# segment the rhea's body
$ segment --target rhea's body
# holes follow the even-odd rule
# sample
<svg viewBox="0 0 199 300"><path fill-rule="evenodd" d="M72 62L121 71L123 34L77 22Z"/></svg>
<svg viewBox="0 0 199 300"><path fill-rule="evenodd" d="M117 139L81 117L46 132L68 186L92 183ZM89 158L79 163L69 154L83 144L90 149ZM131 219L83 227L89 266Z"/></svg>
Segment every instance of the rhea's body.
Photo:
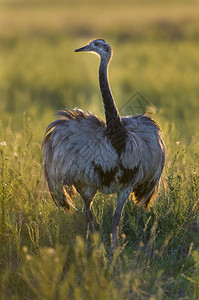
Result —
<svg viewBox="0 0 199 300"><path fill-rule="evenodd" d="M94 40L87 45L75 51L91 51L96 53L100 56L99 79L100 87L105 111L106 123L92 114L77 109L71 110L63 110L58 112L59 119L51 123L47 128L43 144L43 151L45 162L45 175L52 197L56 204L70 211L71 207L75 208L72 198L75 190L81 195L84 202L84 210L85 216L89 229L93 231L93 218L91 210L91 205L97 191L107 194L117 193L117 204L116 209L113 215L113 233L111 254L112 253L116 240L117 227L119 223L123 207L129 195L133 192L136 203L141 203L146 207L148 207L158 186L164 165L165 159L165 152L160 130L157 124L148 116L142 115L121 118L114 101L108 82L108 66L111 56L111 47L103 40Z"/></svg>
<svg viewBox="0 0 199 300"><path fill-rule="evenodd" d="M137 202L143 202L146 207L149 203L151 194L153 193L157 185L162 172L162 164L159 162L164 160L164 150L159 128L155 122L151 120L148 116L140 115L129 117L122 117L122 122L126 131L126 143L124 149L119 157L106 134L107 128L104 122L93 114L85 113L80 110L76 109L74 110L63 110L57 113L62 117L49 125L44 142L45 152L45 173L48 174L48 180L58 186L62 189L62 185L73 186L78 190L82 189L91 190L96 193L98 190L105 194L115 193L127 187L131 188Z"/></svg>

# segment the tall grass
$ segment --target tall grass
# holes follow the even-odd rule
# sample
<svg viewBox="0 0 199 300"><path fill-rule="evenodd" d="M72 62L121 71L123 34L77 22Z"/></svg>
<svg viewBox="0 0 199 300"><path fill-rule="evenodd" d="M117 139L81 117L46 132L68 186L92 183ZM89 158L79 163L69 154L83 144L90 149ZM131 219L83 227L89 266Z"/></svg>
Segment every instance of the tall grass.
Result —
<svg viewBox="0 0 199 300"><path fill-rule="evenodd" d="M92 3L88 0L85 4L85 21L82 16L82 4L78 1L64 3L44 2L3 1L0 5L2 26L0 30L0 220L0 299L180 299L199 299L199 293L199 194L199 181L198 168L199 164L198 121L198 26L197 19L198 5L196 1L186 2L175 1L165 6L157 1L145 2L125 1L125 5L117 1L113 9L113 2ZM97 34L109 40L114 47L114 54L109 73L112 90L119 108L123 107L127 100L137 91L143 95L150 107L146 108L153 112L152 116L160 125L164 133L167 156L163 177L157 198L149 214L134 205L133 199L128 200L124 209L120 226L117 245L112 264L109 264L111 218L116 202L115 194L107 196L97 193L92 208L95 219L96 232L89 247L86 236L86 226L82 210L83 202L77 194L75 201L78 209L70 216L54 206L45 186L41 154L41 145L44 132L48 123L53 120L53 113L64 107L72 108L76 106L104 117L98 84L98 61L96 56L78 55L72 52ZM131 101L131 107L136 108L136 98ZM96 10L101 13L93 20L93 14ZM103 25L100 16L105 16Z"/></svg>
<svg viewBox="0 0 199 300"><path fill-rule="evenodd" d="M191 160L183 145L175 144L171 152L167 151L169 156L164 174L164 185L162 182L157 201L149 213L144 212L142 208L137 208L131 199L127 202L124 210L118 238L118 243L112 266L109 265L110 237L111 227L111 217L115 204L115 196L97 195L92 208L95 216L95 226L97 233L94 237L92 250L86 249L86 227L81 208L83 203L78 196L76 200L78 211L69 216L54 206L44 186L43 175L38 146L32 137L33 129L25 117L23 134L16 139L11 128L7 127L2 131L0 176L2 184L0 192L1 206L0 220L1 252L1 298L5 299L14 297L18 298L61 299L109 298L135 298L146 299L152 297L159 299L178 297L198 297L198 283L197 279L198 261L198 220L199 206L198 195L199 191L198 170L198 162L199 158L197 154Z"/></svg>

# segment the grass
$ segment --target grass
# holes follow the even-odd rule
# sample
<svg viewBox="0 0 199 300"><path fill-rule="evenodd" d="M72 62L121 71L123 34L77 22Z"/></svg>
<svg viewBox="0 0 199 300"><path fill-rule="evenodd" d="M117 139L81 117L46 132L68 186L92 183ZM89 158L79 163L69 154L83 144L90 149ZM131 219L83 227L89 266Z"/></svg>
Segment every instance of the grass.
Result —
<svg viewBox="0 0 199 300"><path fill-rule="evenodd" d="M127 1L123 4L111 1L99 3L87 0L84 4L80 1L54 2L1 1L0 8L0 118L0 299L175 299L199 299L199 240L198 236L199 224L199 181L198 168L199 164L198 121L198 36L199 31L197 17L199 7L197 1L177 1L164 3L155 1L147 2ZM124 114L129 112L126 102L136 91L143 95L149 105L145 109L153 112L152 116L160 125L163 131L167 152L166 165L158 196L149 213L135 206L131 198L126 204L124 209L118 237L118 242L112 265L109 265L111 218L115 206L116 196L97 194L92 209L95 216L96 233L93 237L92 248L86 248L86 227L82 210L82 202L79 196L75 197L78 210L70 216L54 206L45 186L41 153L41 143L46 126L54 119L53 114L57 110L64 107L72 108L76 106L93 112L104 118L98 83L98 58L92 55L74 54L74 49L83 45L94 36L105 37L114 47L114 54L110 69L110 82L117 104ZM130 103L130 107L137 111L137 101L134 97Z"/></svg>

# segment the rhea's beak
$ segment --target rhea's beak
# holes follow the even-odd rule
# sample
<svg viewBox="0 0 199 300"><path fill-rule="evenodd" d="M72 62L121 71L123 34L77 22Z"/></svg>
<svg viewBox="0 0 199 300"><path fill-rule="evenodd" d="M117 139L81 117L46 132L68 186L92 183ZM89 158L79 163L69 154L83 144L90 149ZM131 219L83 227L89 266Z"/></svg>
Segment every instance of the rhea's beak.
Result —
<svg viewBox="0 0 199 300"><path fill-rule="evenodd" d="M89 50L89 45L86 45L86 46L76 49L75 52L89 51L90 49Z"/></svg>

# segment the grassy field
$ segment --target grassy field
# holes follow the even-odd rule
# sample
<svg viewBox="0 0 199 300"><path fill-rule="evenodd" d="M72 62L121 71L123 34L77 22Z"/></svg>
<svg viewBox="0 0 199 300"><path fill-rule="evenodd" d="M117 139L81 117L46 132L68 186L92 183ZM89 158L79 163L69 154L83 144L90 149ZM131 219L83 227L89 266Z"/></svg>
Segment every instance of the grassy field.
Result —
<svg viewBox="0 0 199 300"><path fill-rule="evenodd" d="M199 24L198 20L199 8L199 1L118 1L79 1L39 1L1 0L0 5L0 299L185 299L199 299L199 140L199 54ZM96 233L93 237L93 248L86 249L86 227L82 210L83 203L78 195L75 201L78 209L70 216L54 206L45 185L42 164L41 145L46 126L54 119L53 113L64 107L72 108L77 107L93 112L104 119L103 107L98 84L98 58L93 55L74 53L74 49L82 46L95 37L104 38L114 47L114 53L109 72L112 90L118 107L122 113L137 113L149 111L162 129L167 150L166 165L158 196L149 213L134 205L133 200L129 199L124 208L117 247L111 267L109 262L111 218L115 205L115 195L105 196L99 193L96 197L92 208L95 218ZM145 97L144 107L137 107L139 95Z"/></svg>

